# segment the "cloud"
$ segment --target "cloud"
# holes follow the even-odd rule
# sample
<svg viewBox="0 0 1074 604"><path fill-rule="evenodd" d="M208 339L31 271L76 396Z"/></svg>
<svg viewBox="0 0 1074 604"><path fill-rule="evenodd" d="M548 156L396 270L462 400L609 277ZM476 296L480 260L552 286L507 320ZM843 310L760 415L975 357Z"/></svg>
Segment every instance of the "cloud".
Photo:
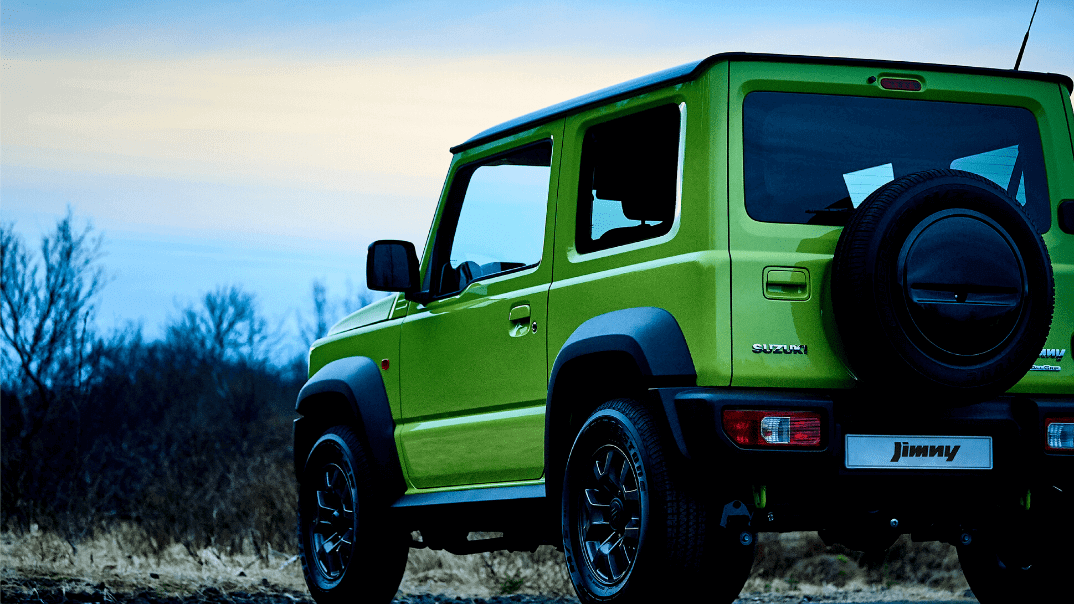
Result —
<svg viewBox="0 0 1074 604"><path fill-rule="evenodd" d="M378 33L387 44L377 52L290 56L276 50L262 56L231 52L167 58L132 52L127 58L101 58L100 53L83 56L56 46L47 58L6 58L0 77L3 185L49 188L49 180L30 181L37 175L65 173L95 177L95 187L104 188L100 177L127 177L142 184L113 192L114 199L125 199L123 214L102 206L86 209L95 216L112 211L118 219L145 226L283 230L295 222L272 224L273 218L305 212L295 219L312 231L325 216L339 218L322 229L345 237L344 223L359 221L373 233L424 230L435 206L450 157L448 148L495 124L584 93L723 50L737 50L882 58L1002 67L1012 63L1022 32L1000 27L1006 18L985 15L929 24L893 12L880 17L848 11L793 20L787 14L729 13L718 28L705 19L685 20L678 12L638 19L638 6L598 21L599 11L574 10L587 19L564 19L563 30L547 39L544 51L533 50L536 32L553 21L546 14L525 25L519 8L485 15L457 32L455 47L420 48L390 43L388 30ZM1026 56L1025 68L1061 71L1070 57L1045 22L1039 23ZM516 23L524 51L504 45L493 53L479 54L462 47L491 20L498 25L489 30L501 38ZM451 36L440 30L432 36L442 44ZM180 206L161 208L162 198Z"/></svg>
<svg viewBox="0 0 1074 604"><path fill-rule="evenodd" d="M495 57L452 60L396 57L332 63L207 59L163 61L55 60L32 62L14 61L3 77L3 88L20 92L5 95L3 117L4 164L81 170L114 174L312 184L348 190L367 190L371 175L402 177L391 189L407 191L406 178L441 173L448 159L447 148L492 124L593 88L589 77L564 78L558 59ZM635 75L633 68L595 63L593 70L609 83Z"/></svg>
<svg viewBox="0 0 1074 604"><path fill-rule="evenodd" d="M470 58L379 57L361 61L326 62L212 57L170 60L59 59L10 62L0 81L4 93L1 120L6 214L53 199L60 212L66 202L111 228L168 231L303 233L353 241L357 227L368 237L390 234L423 241L450 159L448 149L491 125L579 94L663 67L656 57L640 64L627 62L575 61L573 70L563 70L563 57L508 55Z"/></svg>

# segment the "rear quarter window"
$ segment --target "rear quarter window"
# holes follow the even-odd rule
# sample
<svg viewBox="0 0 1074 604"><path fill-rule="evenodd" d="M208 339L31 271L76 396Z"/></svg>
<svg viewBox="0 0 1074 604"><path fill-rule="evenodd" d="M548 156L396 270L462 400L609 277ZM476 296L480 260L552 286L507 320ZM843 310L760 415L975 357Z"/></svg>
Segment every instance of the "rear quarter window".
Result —
<svg viewBox="0 0 1074 604"><path fill-rule="evenodd" d="M1033 114L1025 108L928 101L777 92L753 92L746 96L743 109L745 202L748 215L759 222L844 225L850 213L874 190L901 176L929 169L953 168L978 174L995 182L1022 206L1040 232L1050 229L1051 217L1039 131Z"/></svg>

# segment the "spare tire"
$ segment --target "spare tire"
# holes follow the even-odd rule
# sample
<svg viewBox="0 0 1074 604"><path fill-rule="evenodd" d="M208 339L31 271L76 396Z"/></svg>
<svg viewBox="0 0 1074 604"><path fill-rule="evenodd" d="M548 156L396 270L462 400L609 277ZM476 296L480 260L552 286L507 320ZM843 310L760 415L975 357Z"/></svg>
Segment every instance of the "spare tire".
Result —
<svg viewBox="0 0 1074 604"><path fill-rule="evenodd" d="M903 176L874 191L855 211L839 238L833 264L831 293L836 323L852 370L866 387L894 395L943 395L952 405L986 399L1006 391L1025 375L1039 355L1049 331L1054 307L1054 286L1050 258L1040 234L1017 202L991 181L974 174L956 170L932 170Z"/></svg>

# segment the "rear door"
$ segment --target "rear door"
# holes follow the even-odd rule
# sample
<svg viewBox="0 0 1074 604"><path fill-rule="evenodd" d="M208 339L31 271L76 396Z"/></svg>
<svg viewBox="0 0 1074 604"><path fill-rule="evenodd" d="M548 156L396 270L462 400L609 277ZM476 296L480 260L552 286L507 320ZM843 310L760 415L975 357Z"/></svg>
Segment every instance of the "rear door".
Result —
<svg viewBox="0 0 1074 604"><path fill-rule="evenodd" d="M730 64L729 158L729 215L733 302L733 385L838 388L853 385L846 355L870 354L868 350L843 351L834 322L829 292L831 261L844 223L857 206L874 190L896 178L927 169L952 168L976 173L997 183L1022 205L1047 242L1056 270L1056 315L1048 346L1064 347L1070 336L1070 296L1063 296L1069 265L1054 260L1068 257L1070 236L1053 227L1054 201L1070 194L1062 174L1068 174L1069 157L1057 155L1062 107L1047 107L1056 84L1030 80L992 79L984 90L982 76L934 72L896 72L869 65L819 65L748 62ZM1040 392L1062 388L1057 378L1032 371L1018 386ZM876 82L885 76L919 83L896 90L886 90Z"/></svg>

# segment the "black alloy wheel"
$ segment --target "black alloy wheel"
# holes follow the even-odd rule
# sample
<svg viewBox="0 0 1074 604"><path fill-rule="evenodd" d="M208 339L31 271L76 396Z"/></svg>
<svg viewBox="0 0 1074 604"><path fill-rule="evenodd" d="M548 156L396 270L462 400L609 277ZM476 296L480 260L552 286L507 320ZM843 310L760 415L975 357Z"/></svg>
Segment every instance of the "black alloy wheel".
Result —
<svg viewBox="0 0 1074 604"><path fill-rule="evenodd" d="M299 546L306 583L315 600L321 604L365 603L384 604L391 602L402 578L409 549L409 536L393 526L388 515L388 505L376 496L379 490L362 444L349 426L336 426L328 430L317 440L308 457L299 485L298 528Z"/></svg>
<svg viewBox="0 0 1074 604"><path fill-rule="evenodd" d="M596 578L605 585L614 585L623 580L632 568L637 555L642 534L642 496L634 463L618 446L606 445L592 454L592 474L583 484L584 507L578 517L578 530L583 547L582 553L587 565Z"/></svg>
<svg viewBox="0 0 1074 604"><path fill-rule="evenodd" d="M355 479L349 466L341 460L335 460L326 463L320 470L320 485L315 485L317 505L311 528L311 543L320 575L329 581L337 581L346 569L352 555L357 524Z"/></svg>

